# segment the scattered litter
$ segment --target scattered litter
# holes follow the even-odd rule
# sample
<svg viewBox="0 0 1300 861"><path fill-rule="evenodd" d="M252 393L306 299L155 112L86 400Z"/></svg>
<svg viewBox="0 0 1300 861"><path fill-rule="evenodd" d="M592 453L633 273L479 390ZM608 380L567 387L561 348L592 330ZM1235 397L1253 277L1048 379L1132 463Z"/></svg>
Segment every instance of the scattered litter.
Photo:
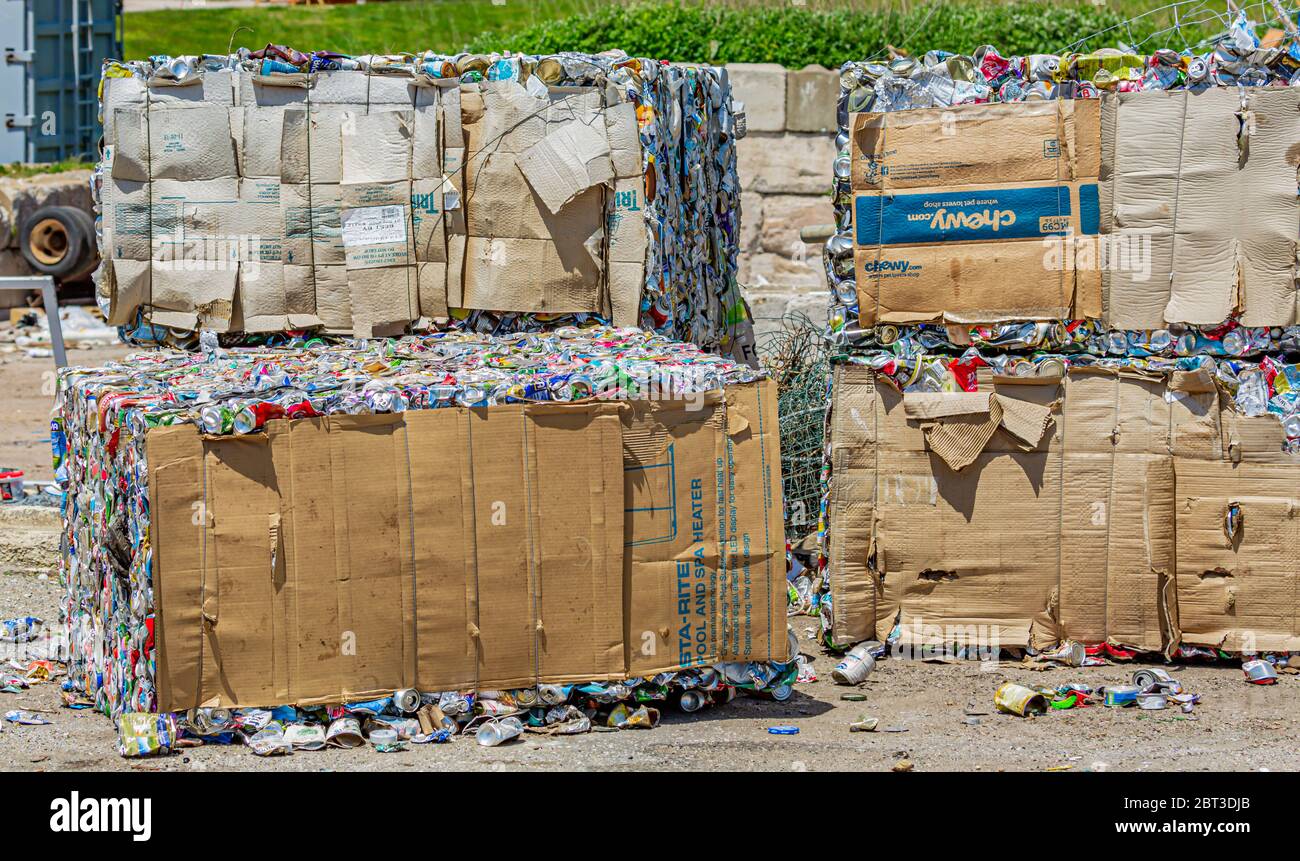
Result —
<svg viewBox="0 0 1300 861"><path fill-rule="evenodd" d="M22 725L47 725L51 722L40 715L33 712L22 710L11 710L4 713L4 719L9 722Z"/></svg>
<svg viewBox="0 0 1300 861"><path fill-rule="evenodd" d="M831 675L836 684L843 685L856 685L862 683L875 668L875 657L873 653L883 645L875 641L867 641L857 645L843 656L843 658L833 669Z"/></svg>
<svg viewBox="0 0 1300 861"><path fill-rule="evenodd" d="M176 718L170 714L127 712L119 716L117 721L119 734L118 751L121 756L130 758L169 754L176 741L178 728Z"/></svg>
<svg viewBox="0 0 1300 861"><path fill-rule="evenodd" d="M1278 677L1273 664L1266 660L1257 659L1245 661L1242 665L1242 669L1248 682L1258 685L1271 685L1276 684Z"/></svg>
<svg viewBox="0 0 1300 861"><path fill-rule="evenodd" d="M27 616L0 621L0 642L15 644L27 643L37 639L45 629L45 623L39 617ZM0 472L0 484L4 479L4 474Z"/></svg>
<svg viewBox="0 0 1300 861"><path fill-rule="evenodd" d="M505 717L484 722L478 729L476 735L477 743L482 746L493 747L520 736L524 730L523 725L517 717Z"/></svg>
<svg viewBox="0 0 1300 861"><path fill-rule="evenodd" d="M1045 713L1047 709L1047 703L1042 694L1035 690L1018 684L1007 682L997 689L994 699L995 704L999 710L1024 717Z"/></svg>

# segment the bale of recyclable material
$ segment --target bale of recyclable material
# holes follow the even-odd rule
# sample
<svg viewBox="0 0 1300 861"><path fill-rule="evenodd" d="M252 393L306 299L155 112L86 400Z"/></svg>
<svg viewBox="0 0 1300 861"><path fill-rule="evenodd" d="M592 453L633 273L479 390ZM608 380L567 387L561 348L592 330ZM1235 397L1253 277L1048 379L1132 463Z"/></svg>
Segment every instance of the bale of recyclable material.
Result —
<svg viewBox="0 0 1300 861"><path fill-rule="evenodd" d="M425 694L586 684L605 693L720 685L764 690L788 684L795 667L786 628L779 429L774 385L750 367L638 329L563 329L546 334L485 335L449 332L357 345L147 352L104 367L61 371L52 433L58 478L66 486L64 575L70 682L107 714L356 702L410 688Z"/></svg>
<svg viewBox="0 0 1300 861"><path fill-rule="evenodd" d="M449 327L496 334L588 322L640 327L719 352L753 348L748 315L736 282L740 210L735 147L738 128L725 69L664 63L620 54L537 56L440 56L432 53L353 57L270 46L227 56L165 57L104 64L101 108L107 144L93 182L100 214L99 300L110 320L141 342L183 343L187 333L212 329L227 343L265 342L279 332L306 331L367 338Z"/></svg>
<svg viewBox="0 0 1300 861"><path fill-rule="evenodd" d="M821 542L826 593L820 603L826 641L841 648L869 638L925 647L959 644L1042 649L1066 640L1164 654L1195 645L1230 651L1290 651L1300 643L1296 622L1297 569L1287 535L1294 535L1300 476L1300 366L1267 357L1256 363L1197 357L1176 360L1037 355L897 355L881 351L844 357L834 365Z"/></svg>
<svg viewBox="0 0 1300 861"><path fill-rule="evenodd" d="M1262 48L1243 12L1224 36L1200 56L1161 50L1145 56L1111 49L1085 54L1003 57L990 45L967 56L938 51L886 63L848 62L842 68L835 179L838 234L825 245L824 259L832 293L830 336L846 347L880 348L904 341L935 349L988 348L1144 356L1273 354L1300 346L1294 247L1300 215L1290 148L1300 136L1300 91L1292 87L1300 62L1285 48Z"/></svg>

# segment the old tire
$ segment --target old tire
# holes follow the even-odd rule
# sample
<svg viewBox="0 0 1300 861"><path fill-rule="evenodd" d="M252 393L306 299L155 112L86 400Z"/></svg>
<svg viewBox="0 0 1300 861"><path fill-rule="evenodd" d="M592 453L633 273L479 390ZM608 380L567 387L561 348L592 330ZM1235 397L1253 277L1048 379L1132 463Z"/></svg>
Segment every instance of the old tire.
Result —
<svg viewBox="0 0 1300 861"><path fill-rule="evenodd" d="M93 220L89 214L78 208L65 206L47 206L36 210L24 222L19 232L19 247L23 257L35 271L61 279L74 279L88 272L97 262Z"/></svg>

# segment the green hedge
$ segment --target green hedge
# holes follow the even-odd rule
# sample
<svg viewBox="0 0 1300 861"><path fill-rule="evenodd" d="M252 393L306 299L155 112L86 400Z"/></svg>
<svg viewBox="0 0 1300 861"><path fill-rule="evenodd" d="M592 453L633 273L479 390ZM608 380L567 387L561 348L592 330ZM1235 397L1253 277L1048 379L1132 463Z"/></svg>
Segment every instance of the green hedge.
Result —
<svg viewBox="0 0 1300 861"><path fill-rule="evenodd" d="M913 54L936 48L968 52L983 44L994 44L1005 54L1055 52L1092 33L1122 25L1089 43L1088 48L1113 47L1119 41L1136 42L1171 26L1167 11L1148 14L1123 27L1124 21L1159 4L1132 0L1111 0L1103 6L1086 0L1012 0L936 0L904 6L889 4L874 10L806 6L677 1L613 5L518 30L512 35L491 34L475 39L470 50L484 51L506 49L540 54L565 50L592 52L618 47L634 55L686 62L774 62L797 68L812 62L834 69L847 59L861 59L882 54L887 43ZM1220 28L1216 20L1213 28L1197 24L1152 40L1146 47L1181 47L1212 35Z"/></svg>

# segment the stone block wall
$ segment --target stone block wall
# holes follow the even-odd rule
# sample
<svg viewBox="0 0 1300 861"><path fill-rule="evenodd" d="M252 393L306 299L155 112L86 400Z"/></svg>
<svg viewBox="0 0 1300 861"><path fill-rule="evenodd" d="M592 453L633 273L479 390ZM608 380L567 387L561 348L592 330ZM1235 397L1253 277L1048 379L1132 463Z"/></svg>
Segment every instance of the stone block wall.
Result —
<svg viewBox="0 0 1300 861"><path fill-rule="evenodd" d="M727 66L734 98L744 103L748 134L737 143L738 173L742 188L742 231L738 276L753 312L757 332L769 330L786 311L799 311L824 324L829 297L821 259L822 245L802 243L799 236L801 227L834 222L831 200L832 164L835 156L836 104L839 90L838 73L816 65L792 71L775 64L731 64Z"/></svg>

